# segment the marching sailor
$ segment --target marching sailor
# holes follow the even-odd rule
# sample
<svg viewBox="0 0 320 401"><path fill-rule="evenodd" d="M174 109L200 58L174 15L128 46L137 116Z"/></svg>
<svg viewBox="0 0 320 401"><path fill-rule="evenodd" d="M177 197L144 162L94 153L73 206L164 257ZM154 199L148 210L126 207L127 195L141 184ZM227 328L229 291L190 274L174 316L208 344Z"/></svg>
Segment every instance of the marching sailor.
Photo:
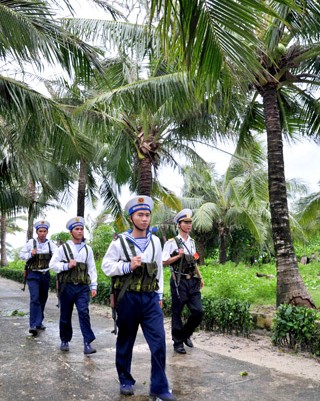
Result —
<svg viewBox="0 0 320 401"><path fill-rule="evenodd" d="M153 201L149 196L137 195L128 201L124 209L129 213L132 229L118 235L111 243L103 259L102 269L107 276L111 276L116 305L118 333L116 345L116 367L120 384L120 394L129 396L134 394L133 388L135 381L131 373L131 365L133 349L139 325L140 325L151 352L151 371L150 396L164 400L175 401L176 397L170 392L165 370L166 358L166 349L162 305L163 285L162 250L159 238L151 234L150 224Z"/></svg>
<svg viewBox="0 0 320 401"><path fill-rule="evenodd" d="M39 330L45 330L43 323L45 306L48 298L48 294L50 283L49 263L56 246L54 242L47 239L48 231L50 225L48 221L41 220L34 223L34 227L36 231L37 237L36 239L30 239L21 250L19 255L20 259L26 261L25 272L25 281L28 285L30 296L30 308L29 331L33 336L37 335Z"/></svg>
<svg viewBox="0 0 320 401"><path fill-rule="evenodd" d="M77 309L81 332L83 337L84 345L84 354L88 355L96 352L96 349L91 346L91 342L96 339L91 327L89 308L90 291L93 299L97 293L97 274L93 252L91 247L84 242L84 228L85 222L83 217L74 217L67 222L66 227L70 232L72 238L57 248L52 257L50 264L50 268L57 273L57 277L59 288L60 314L60 320L59 324L61 344L60 351L69 351L69 342L71 341L73 333L72 322L72 313L75 304Z"/></svg>
<svg viewBox="0 0 320 401"><path fill-rule="evenodd" d="M181 354L186 354L184 344L189 347L193 347L193 343L190 337L194 331L201 323L203 312L200 289L203 287L204 283L197 265L197 261L199 257L196 251L195 243L189 234L192 227L192 211L189 209L183 209L174 217L174 223L178 225L179 235L167 241L164 245L162 257L164 266L171 265L171 273L170 285L172 301L172 335L174 351ZM191 314L185 324L183 324L181 315L185 304L188 308Z"/></svg>

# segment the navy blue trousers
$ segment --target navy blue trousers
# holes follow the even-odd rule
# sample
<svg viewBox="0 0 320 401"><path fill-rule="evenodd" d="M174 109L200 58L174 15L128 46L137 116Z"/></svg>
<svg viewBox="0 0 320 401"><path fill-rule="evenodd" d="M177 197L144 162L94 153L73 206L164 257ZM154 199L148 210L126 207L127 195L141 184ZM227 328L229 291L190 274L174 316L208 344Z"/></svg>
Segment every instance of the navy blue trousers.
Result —
<svg viewBox="0 0 320 401"><path fill-rule="evenodd" d="M72 322L72 316L74 305L76 305L79 321L81 331L83 336L84 342L90 343L96 338L91 328L89 312L89 293L90 289L89 285L77 285L70 283L65 284L61 284L61 292L59 297L60 303L60 320L59 324L61 341L71 341L73 333Z"/></svg>
<svg viewBox="0 0 320 401"><path fill-rule="evenodd" d="M192 278L188 280L182 277L177 291L173 278L171 277L170 283L172 300L172 337L174 342L174 346L182 345L184 340L192 335L195 329L200 325L203 315L203 311L200 288L200 280L197 278ZM182 321L182 313L184 306L187 306L190 312L190 315L185 324Z"/></svg>
<svg viewBox="0 0 320 401"><path fill-rule="evenodd" d="M118 333L116 347L116 366L120 384L134 384L135 381L131 374L131 367L133 348L139 326L140 325L151 352L151 375L150 392L159 394L167 392L169 390L167 378L165 373L166 355L165 333L164 329L163 314L159 304L159 297L157 293L153 292L142 292L126 291L123 297L117 306L117 319Z"/></svg>
<svg viewBox="0 0 320 401"><path fill-rule="evenodd" d="M29 323L32 328L41 326L44 318L44 311L46 303L48 298L48 294L50 282L50 274L48 270L46 273L42 273L35 271L28 271L27 281L30 295L30 314Z"/></svg>

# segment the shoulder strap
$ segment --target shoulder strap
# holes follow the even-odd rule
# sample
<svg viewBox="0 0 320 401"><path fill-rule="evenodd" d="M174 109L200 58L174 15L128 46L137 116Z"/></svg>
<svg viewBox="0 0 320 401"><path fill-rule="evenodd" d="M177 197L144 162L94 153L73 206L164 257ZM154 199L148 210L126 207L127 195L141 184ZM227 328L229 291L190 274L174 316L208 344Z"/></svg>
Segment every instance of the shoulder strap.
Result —
<svg viewBox="0 0 320 401"><path fill-rule="evenodd" d="M49 251L50 256L52 256L51 246L50 245L50 241L48 241L48 245Z"/></svg>
<svg viewBox="0 0 320 401"><path fill-rule="evenodd" d="M129 256L126 246L124 242L124 240L122 236L122 235L119 234L118 236L120 240L121 245L123 249L125 255L127 259L127 261L130 261L131 259ZM133 255L135 256L135 251L133 248ZM129 247L130 247L130 241L129 243L127 240ZM131 248L131 252L132 251L131 247L130 250Z"/></svg>
<svg viewBox="0 0 320 401"><path fill-rule="evenodd" d="M35 239L33 239L33 249L37 250L35 249L37 249L37 244Z"/></svg>
<svg viewBox="0 0 320 401"><path fill-rule="evenodd" d="M73 259L73 255L70 247L69 244L65 243L62 244L62 245L64 253L65 253L66 258L69 263L70 259Z"/></svg>
<svg viewBox="0 0 320 401"><path fill-rule="evenodd" d="M151 238L151 242L153 251L152 256L152 262L154 262L155 250L154 242L153 241L152 236Z"/></svg>
<svg viewBox="0 0 320 401"><path fill-rule="evenodd" d="M126 238L126 241L131 251L133 256L136 256L136 253L134 245L131 241Z"/></svg>
<svg viewBox="0 0 320 401"><path fill-rule="evenodd" d="M125 243L122 236L121 235L117 236L119 237L123 250L127 259L127 261L130 261L131 259L129 256ZM131 251L133 256L136 256L136 253L134 245L131 241L126 238L126 241ZM154 260L155 252L155 248L154 243L151 236L152 251L153 249L152 258L152 263Z"/></svg>
<svg viewBox="0 0 320 401"><path fill-rule="evenodd" d="M182 240L178 237L177 236L174 238L178 248L180 249L184 249L183 248Z"/></svg>
<svg viewBox="0 0 320 401"><path fill-rule="evenodd" d="M86 251L86 259L85 263L87 263L88 255L88 249L86 244L85 243L84 247Z"/></svg>

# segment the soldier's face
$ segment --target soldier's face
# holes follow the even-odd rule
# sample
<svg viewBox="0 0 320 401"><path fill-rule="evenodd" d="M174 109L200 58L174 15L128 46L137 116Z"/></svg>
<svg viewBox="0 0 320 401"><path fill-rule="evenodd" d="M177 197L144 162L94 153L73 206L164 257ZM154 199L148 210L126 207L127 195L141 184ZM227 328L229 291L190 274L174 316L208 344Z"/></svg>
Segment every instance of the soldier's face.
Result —
<svg viewBox="0 0 320 401"><path fill-rule="evenodd" d="M48 232L48 230L44 228L39 228L37 231L38 239L40 242L44 242L47 236Z"/></svg>
<svg viewBox="0 0 320 401"><path fill-rule="evenodd" d="M192 227L192 222L190 221L183 221L181 222L180 223L180 229L187 233L189 233L191 231Z"/></svg>
<svg viewBox="0 0 320 401"><path fill-rule="evenodd" d="M81 226L76 226L76 227L72 229L71 233L72 237L76 239L77 240L79 240L83 238L84 228Z"/></svg>
<svg viewBox="0 0 320 401"><path fill-rule="evenodd" d="M149 227L151 218L151 213L148 211L140 210L142 211L138 211L132 214L131 219L135 226L144 231L145 230Z"/></svg>

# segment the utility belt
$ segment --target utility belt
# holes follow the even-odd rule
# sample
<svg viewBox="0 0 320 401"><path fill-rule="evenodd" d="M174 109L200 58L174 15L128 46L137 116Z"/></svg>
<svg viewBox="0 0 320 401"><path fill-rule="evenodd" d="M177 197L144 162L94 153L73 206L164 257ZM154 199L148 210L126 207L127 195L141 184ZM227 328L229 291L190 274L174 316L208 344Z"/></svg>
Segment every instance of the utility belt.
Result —
<svg viewBox="0 0 320 401"><path fill-rule="evenodd" d="M182 279L189 280L193 278L199 279L199 277L194 273L188 273L190 274L184 273L180 273L180 278ZM173 270L173 272L177 278L178 274L179 276L179 272L175 270Z"/></svg>
<svg viewBox="0 0 320 401"><path fill-rule="evenodd" d="M31 271L39 274L44 275L50 271L47 269L31 269Z"/></svg>

